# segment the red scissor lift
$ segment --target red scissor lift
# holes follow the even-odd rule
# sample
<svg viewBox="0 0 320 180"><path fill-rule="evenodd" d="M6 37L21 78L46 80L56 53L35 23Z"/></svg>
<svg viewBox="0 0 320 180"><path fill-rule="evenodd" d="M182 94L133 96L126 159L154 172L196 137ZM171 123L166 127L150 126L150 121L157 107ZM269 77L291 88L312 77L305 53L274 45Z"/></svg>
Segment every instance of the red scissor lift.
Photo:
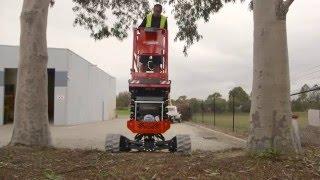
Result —
<svg viewBox="0 0 320 180"><path fill-rule="evenodd" d="M123 136L115 134L108 135L106 139L106 150L111 152L128 151L135 149L141 151L153 151L167 149L171 152L175 152L190 153L191 149L191 143L189 135L178 135L167 141L162 134L166 132L170 127L171 122L168 118L167 112L167 108L169 101L169 97L171 82L168 78L168 33L166 29L148 28L138 28L133 30L133 54L131 72L131 78L129 81L129 90L131 94L130 114L130 118L127 123L127 127L135 134L134 140L131 140ZM158 63L154 63L156 59Z"/></svg>

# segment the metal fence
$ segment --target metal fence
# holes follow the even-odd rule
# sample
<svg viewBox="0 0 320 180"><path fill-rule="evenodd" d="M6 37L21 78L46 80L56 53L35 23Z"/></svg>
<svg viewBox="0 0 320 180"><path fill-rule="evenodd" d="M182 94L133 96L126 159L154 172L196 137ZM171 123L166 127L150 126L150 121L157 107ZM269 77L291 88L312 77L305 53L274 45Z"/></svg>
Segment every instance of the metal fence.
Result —
<svg viewBox="0 0 320 180"><path fill-rule="evenodd" d="M292 108L293 114L297 115L298 117L298 121L300 128L304 129L303 128L308 125L308 113L309 109L320 110L320 88L316 86L312 88L310 88L306 87L304 91L304 87L300 92L294 93L291 96Z"/></svg>
<svg viewBox="0 0 320 180"><path fill-rule="evenodd" d="M227 102L220 98L213 98L212 102L208 103L204 101L200 102L200 108L196 108L196 106L190 105L191 109L191 120L194 122L201 123L218 128L230 131L236 132L246 132L249 126L249 119L250 101L241 102L237 101L237 96L233 96Z"/></svg>
<svg viewBox="0 0 320 180"><path fill-rule="evenodd" d="M222 99L214 98L211 104L206 103L205 101L201 101L199 107L190 105L191 117L191 121L204 124L208 126L215 128L232 132L243 133L244 136L248 133L250 121L250 102L239 102L238 96L232 96L232 98L226 102L222 103ZM315 109L320 110L320 87L315 87L305 91L299 91L301 92L291 94L292 111L294 115L299 116L298 121L300 128L304 128L308 123L308 109Z"/></svg>

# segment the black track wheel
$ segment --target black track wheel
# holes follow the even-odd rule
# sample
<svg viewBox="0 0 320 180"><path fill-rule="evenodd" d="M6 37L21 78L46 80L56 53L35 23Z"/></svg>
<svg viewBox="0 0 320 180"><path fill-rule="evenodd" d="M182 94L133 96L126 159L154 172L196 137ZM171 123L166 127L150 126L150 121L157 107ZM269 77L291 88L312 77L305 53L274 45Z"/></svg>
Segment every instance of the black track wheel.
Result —
<svg viewBox="0 0 320 180"><path fill-rule="evenodd" d="M191 139L189 135L177 135L177 136L173 138L174 143L175 147L175 152L185 155L190 155L191 153Z"/></svg>
<svg viewBox="0 0 320 180"><path fill-rule="evenodd" d="M105 144L105 148L106 152L116 153L119 152L127 152L131 150L130 146L130 142L129 139L119 134L108 134L106 137Z"/></svg>
<svg viewBox="0 0 320 180"><path fill-rule="evenodd" d="M120 152L120 141L121 135L119 134L108 134L106 137L105 144L105 148L106 152L108 152L115 153Z"/></svg>

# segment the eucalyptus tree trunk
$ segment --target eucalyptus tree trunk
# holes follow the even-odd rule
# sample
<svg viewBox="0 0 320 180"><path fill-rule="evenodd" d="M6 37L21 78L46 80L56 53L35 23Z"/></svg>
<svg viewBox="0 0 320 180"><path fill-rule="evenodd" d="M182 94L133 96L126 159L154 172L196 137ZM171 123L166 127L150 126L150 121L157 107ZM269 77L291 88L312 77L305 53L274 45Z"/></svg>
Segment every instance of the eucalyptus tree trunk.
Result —
<svg viewBox="0 0 320 180"><path fill-rule="evenodd" d="M47 71L47 63L48 59L46 33L47 26L48 8L50 0L24 0L20 18L21 24L20 47L20 58L16 93L14 117L14 129L10 145L16 145L18 144L30 146L47 146L51 145L51 138L49 128L48 114Z"/></svg>
<svg viewBox="0 0 320 180"><path fill-rule="evenodd" d="M286 24L286 15L293 0L254 0L254 47L253 70L253 83L251 113L251 124L248 145L249 151L255 152L259 152L272 149L282 152L291 152L295 151L295 144L293 140L291 128L291 116L292 116L290 100L290 86L289 69Z"/></svg>

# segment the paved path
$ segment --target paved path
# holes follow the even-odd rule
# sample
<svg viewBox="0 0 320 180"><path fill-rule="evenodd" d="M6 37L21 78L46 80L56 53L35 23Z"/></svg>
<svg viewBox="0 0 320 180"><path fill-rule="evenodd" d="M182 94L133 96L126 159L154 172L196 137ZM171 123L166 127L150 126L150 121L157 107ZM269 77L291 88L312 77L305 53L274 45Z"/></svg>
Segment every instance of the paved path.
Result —
<svg viewBox="0 0 320 180"><path fill-rule="evenodd" d="M133 134L126 128L126 120L122 119L113 120L89 124L78 125L72 126L51 126L51 133L53 138L53 142L55 147L71 148L92 149L104 149L104 140L107 133L111 133L120 134L124 135L130 138L133 138ZM192 142L192 150L203 150L216 151L229 149L234 148L244 147L245 143L243 140L236 138L208 129L188 123L183 123L179 124L173 124L169 131L163 135L168 139L171 138L177 134L190 134ZM0 147L7 144L11 138L12 130L12 125L6 125L4 126L0 126Z"/></svg>

